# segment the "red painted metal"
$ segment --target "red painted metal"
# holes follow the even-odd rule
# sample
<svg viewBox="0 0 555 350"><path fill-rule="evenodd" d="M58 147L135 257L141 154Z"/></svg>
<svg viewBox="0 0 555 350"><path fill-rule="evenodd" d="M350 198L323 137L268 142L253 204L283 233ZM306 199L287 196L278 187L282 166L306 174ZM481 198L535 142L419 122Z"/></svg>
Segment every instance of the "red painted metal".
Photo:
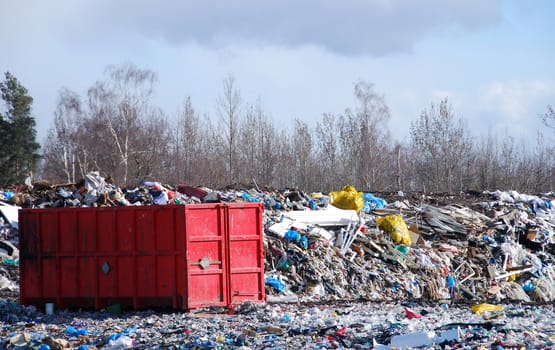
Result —
<svg viewBox="0 0 555 350"><path fill-rule="evenodd" d="M88 307L101 308L116 304L132 308L163 307L191 309L203 306L226 306L245 300L264 301L262 244L261 204L203 204L104 208L24 209L20 211L20 300L22 304L41 306L48 302L56 302L57 308L74 307ZM249 228L243 235L238 227Z"/></svg>
<svg viewBox="0 0 555 350"><path fill-rule="evenodd" d="M228 269L226 247L227 237L222 207L218 204L203 204L201 205L187 206L185 212L187 233L186 238L186 280L188 297L186 307L188 309L207 306L223 306L229 304L229 297L227 273Z"/></svg>
<svg viewBox="0 0 555 350"><path fill-rule="evenodd" d="M229 239L228 250L229 248L229 277L230 283L229 287L231 300L231 304L239 304L245 301L265 301L264 276L264 258L262 222L262 207L245 204L226 207L226 214Z"/></svg>

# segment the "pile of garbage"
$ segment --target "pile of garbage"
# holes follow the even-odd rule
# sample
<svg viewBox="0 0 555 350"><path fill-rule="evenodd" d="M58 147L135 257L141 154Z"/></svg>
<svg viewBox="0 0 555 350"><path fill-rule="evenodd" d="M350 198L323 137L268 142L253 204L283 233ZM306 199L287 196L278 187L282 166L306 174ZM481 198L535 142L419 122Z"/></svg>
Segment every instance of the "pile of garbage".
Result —
<svg viewBox="0 0 555 350"><path fill-rule="evenodd" d="M553 193L526 195L514 191L472 192L455 195L435 195L395 193L362 193L350 186L331 193L306 193L297 189L276 190L265 188L215 190L186 185L172 186L152 181L131 189L121 188L97 173L90 173L79 183L58 185L36 182L12 191L0 191L0 348L60 348L70 347L83 349L145 347L194 349L255 348L393 348L445 346L476 348L494 346L548 348L554 344L555 258L555 197ZM83 314L58 309L53 316L17 303L19 289L18 208L67 208L140 205L176 205L221 202L260 202L264 207L265 284L268 303L230 310L210 316L195 314L158 314L146 311L114 315L113 310Z"/></svg>
<svg viewBox="0 0 555 350"><path fill-rule="evenodd" d="M287 206L291 211L274 210L266 228L267 283L273 287L269 294L284 298L299 297L302 301L331 300L449 300L454 302L503 301L516 301L528 303L552 303L555 299L555 215L553 195L533 196L510 192L487 192L463 200L471 207L456 203L456 196L448 205L434 206L424 197L413 203L401 193L389 195L390 205L382 199L377 206L375 201L364 200L364 195L348 187L330 195L330 205L320 211L298 210L301 205L307 208L312 206L311 202L320 199L320 194L307 195ZM339 205L352 210L338 210L333 204L350 196L352 201Z"/></svg>
<svg viewBox="0 0 555 350"><path fill-rule="evenodd" d="M9 205L0 205L0 254L3 268L17 265L17 206L37 208L188 204L224 201L229 202L259 202L264 204L264 232L266 284L268 300L299 300L309 302L331 300L371 300L376 301L425 300L429 301L446 300L464 302L488 301L492 302L509 301L548 303L555 301L555 202L553 194L532 195L498 191L449 196L406 195L401 192L377 195L357 191L351 185L330 194L314 193L309 194L299 190L230 190L220 191L184 185L173 187L155 182L146 182L133 189L122 189L93 171L77 184L51 186L44 182L36 182L17 193L0 191L0 200ZM2 290L15 288L7 282L13 273L2 273Z"/></svg>

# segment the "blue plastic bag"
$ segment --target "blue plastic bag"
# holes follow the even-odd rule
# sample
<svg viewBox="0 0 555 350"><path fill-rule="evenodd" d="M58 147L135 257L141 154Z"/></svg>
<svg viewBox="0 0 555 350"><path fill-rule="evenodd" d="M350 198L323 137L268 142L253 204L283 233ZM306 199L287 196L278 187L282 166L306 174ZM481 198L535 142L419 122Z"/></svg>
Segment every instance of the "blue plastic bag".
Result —
<svg viewBox="0 0 555 350"><path fill-rule="evenodd" d="M81 336L85 336L89 334L89 333L86 329L82 329L78 330L71 326L67 326L65 332L70 336L77 336L77 337Z"/></svg>
<svg viewBox="0 0 555 350"><path fill-rule="evenodd" d="M244 191L241 195L241 198L246 201L249 202L262 202L262 199L254 197L249 194L245 192Z"/></svg>
<svg viewBox="0 0 555 350"><path fill-rule="evenodd" d="M296 242L300 240L300 235L297 231L290 229L285 234L284 238L289 240L292 241Z"/></svg>
<svg viewBox="0 0 555 350"><path fill-rule="evenodd" d="M362 195L362 196L364 200L365 204L362 210L365 212L371 212L372 210L385 208L387 204L387 203L384 199L376 197L371 193L366 193Z"/></svg>
<svg viewBox="0 0 555 350"><path fill-rule="evenodd" d="M277 279L270 277L266 277L265 280L265 284L268 285L272 286L275 290L281 293L282 292L285 290L285 284L281 281Z"/></svg>

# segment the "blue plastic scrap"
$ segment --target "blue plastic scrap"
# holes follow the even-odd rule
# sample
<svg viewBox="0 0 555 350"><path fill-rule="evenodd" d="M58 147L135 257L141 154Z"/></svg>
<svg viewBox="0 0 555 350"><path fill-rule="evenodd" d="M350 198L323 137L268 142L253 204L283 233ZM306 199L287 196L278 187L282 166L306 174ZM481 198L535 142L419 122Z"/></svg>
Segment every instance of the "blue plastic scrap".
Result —
<svg viewBox="0 0 555 350"><path fill-rule="evenodd" d="M365 204L362 210L365 212L371 212L372 210L385 208L387 206L387 202L384 199L376 197L371 193L366 193L362 195L362 196L364 200Z"/></svg>
<svg viewBox="0 0 555 350"><path fill-rule="evenodd" d="M318 206L315 201L311 199L312 200L308 200L310 201L308 202L311 209L312 210L318 210Z"/></svg>
<svg viewBox="0 0 555 350"><path fill-rule="evenodd" d="M303 235L300 239L300 244L304 250L308 249L308 240L307 236Z"/></svg>
<svg viewBox="0 0 555 350"><path fill-rule="evenodd" d="M241 198L246 201L249 202L261 202L264 201L260 198L254 197L249 194L245 192L244 191L241 195Z"/></svg>
<svg viewBox="0 0 555 350"><path fill-rule="evenodd" d="M75 336L77 337L82 336L86 336L90 333L85 329L80 329L78 330L71 326L67 326L65 332L68 335L73 337Z"/></svg>
<svg viewBox="0 0 555 350"><path fill-rule="evenodd" d="M447 287L449 289L453 288L455 285L455 281L452 275L450 274L449 274L446 279Z"/></svg>
<svg viewBox="0 0 555 350"><path fill-rule="evenodd" d="M285 233L284 238L290 240L290 241L294 241L296 242L300 240L301 238L300 234L296 231L291 229Z"/></svg>
<svg viewBox="0 0 555 350"><path fill-rule="evenodd" d="M3 196L5 197L7 201L9 201L15 196L15 192L8 191L4 191L6 192L3 192Z"/></svg>
<svg viewBox="0 0 555 350"><path fill-rule="evenodd" d="M275 278L270 277L266 277L265 280L265 284L268 285L272 286L275 290L281 293L282 292L285 290L285 284L281 281Z"/></svg>
<svg viewBox="0 0 555 350"><path fill-rule="evenodd" d="M534 290L535 288L534 284L532 282L528 281L528 282L522 285L523 290L526 292L530 292Z"/></svg>
<svg viewBox="0 0 555 350"><path fill-rule="evenodd" d="M136 333L138 329L134 328L127 328L129 329L125 329L122 333L114 334L111 335L106 338L106 343L108 343L111 341L115 341L124 336L128 336L133 333Z"/></svg>

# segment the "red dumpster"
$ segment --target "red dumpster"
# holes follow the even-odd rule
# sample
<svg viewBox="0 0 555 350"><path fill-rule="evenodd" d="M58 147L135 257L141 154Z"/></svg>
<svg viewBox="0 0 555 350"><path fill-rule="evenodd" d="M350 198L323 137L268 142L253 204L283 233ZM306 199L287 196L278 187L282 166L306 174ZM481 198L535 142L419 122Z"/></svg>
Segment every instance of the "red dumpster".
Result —
<svg viewBox="0 0 555 350"><path fill-rule="evenodd" d="M190 309L207 306L230 306L247 300L261 302L265 300L263 277L262 205L252 203L180 205L97 208L21 209L19 218L20 242L20 304L41 306L52 301L58 308L75 307L103 308L115 304L132 308L167 307Z"/></svg>

